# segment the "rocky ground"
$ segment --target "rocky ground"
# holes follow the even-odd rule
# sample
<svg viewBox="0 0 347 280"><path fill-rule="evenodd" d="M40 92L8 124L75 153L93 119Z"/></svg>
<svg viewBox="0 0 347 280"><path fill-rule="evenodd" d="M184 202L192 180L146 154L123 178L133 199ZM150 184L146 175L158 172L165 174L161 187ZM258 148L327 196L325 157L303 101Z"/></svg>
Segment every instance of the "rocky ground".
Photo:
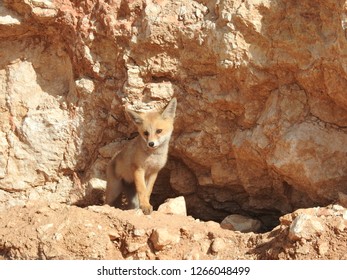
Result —
<svg viewBox="0 0 347 280"><path fill-rule="evenodd" d="M56 203L48 204L31 204L23 207L18 206L10 208L5 215L0 215L0 256L4 259L137 259L252 259L347 259L347 209L339 205L306 209L301 209L281 217L278 226L268 233L244 233L223 228L216 222L203 222L188 216L155 211L149 216L143 215L141 211L132 210L124 211L106 206L91 206L84 208Z"/></svg>
<svg viewBox="0 0 347 280"><path fill-rule="evenodd" d="M5 259L224 259L346 259L346 210L335 203L346 206L347 182L347 4L346 0L309 0L295 1L277 0L94 0L0 0L0 255ZM190 217L160 212L147 216L135 211L126 212L100 205L105 189L105 165L132 138L136 128L129 125L123 109L149 110L163 108L173 96L179 101L168 162L158 178L152 197L155 210L166 198L184 196ZM223 223L223 229L219 224L229 214L248 215L259 220L247 222L258 224L257 233L239 233L231 229L243 229L246 222L237 215L238 226Z"/></svg>

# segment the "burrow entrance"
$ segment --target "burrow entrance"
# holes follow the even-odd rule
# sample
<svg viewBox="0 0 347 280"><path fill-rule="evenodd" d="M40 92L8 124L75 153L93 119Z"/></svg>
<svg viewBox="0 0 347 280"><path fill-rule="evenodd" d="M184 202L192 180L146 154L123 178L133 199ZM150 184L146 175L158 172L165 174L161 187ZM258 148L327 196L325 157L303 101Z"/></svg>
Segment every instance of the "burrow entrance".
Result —
<svg viewBox="0 0 347 280"><path fill-rule="evenodd" d="M237 214L259 220L262 225L258 233L266 232L270 231L279 224L279 217L285 214L277 210L244 210L237 201L248 201L248 195L244 192L236 192L233 190L227 188L205 187L198 186L193 193L185 194L179 193L171 187L170 178L171 169L165 167L159 174L151 196L151 203L155 211L156 209L169 198L174 198L180 196L184 196L186 202L187 214L202 221L213 221L221 223L223 219L232 214ZM85 207L91 205L104 205L104 191L98 189L91 192L83 199L76 203L77 206Z"/></svg>
<svg viewBox="0 0 347 280"><path fill-rule="evenodd" d="M229 190L212 187L199 187L193 194L183 195L186 202L187 212L188 215L193 217L202 221L214 221L220 223L228 216L233 214L237 214L259 220L262 225L260 229L257 233L261 233L270 231L278 225L279 225L279 217L285 214L277 210L260 210L248 211L243 209L239 204L232 200L221 202L216 199L216 196L232 197L232 190ZM174 198L182 195L177 193L171 188L169 183L165 184L157 184L154 188L151 198L151 203L155 211L156 209L169 198ZM243 194L246 200L247 194Z"/></svg>

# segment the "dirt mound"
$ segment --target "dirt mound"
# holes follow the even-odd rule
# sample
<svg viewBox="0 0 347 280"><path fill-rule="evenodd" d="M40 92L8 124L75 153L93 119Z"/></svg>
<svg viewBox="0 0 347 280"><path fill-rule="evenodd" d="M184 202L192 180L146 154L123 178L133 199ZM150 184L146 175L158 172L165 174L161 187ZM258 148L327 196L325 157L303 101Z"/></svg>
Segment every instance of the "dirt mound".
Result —
<svg viewBox="0 0 347 280"><path fill-rule="evenodd" d="M347 259L347 210L339 205L335 205L319 208L301 209L280 218L280 224L270 232L260 234L252 233L242 233L220 228L220 224L213 222L202 222L191 217L180 215L169 215L155 211L149 216L143 215L141 211L124 211L106 206L92 206L85 208L55 203L49 204L18 206L8 209L5 215L0 215L0 254L2 259Z"/></svg>

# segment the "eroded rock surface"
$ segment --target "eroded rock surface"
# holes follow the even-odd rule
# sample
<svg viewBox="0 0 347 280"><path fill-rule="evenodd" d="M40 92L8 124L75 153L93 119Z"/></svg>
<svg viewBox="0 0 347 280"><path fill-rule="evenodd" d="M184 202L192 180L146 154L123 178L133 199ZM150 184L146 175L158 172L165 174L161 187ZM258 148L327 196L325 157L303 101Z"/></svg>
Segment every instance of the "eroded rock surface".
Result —
<svg viewBox="0 0 347 280"><path fill-rule="evenodd" d="M346 1L338 0L299 1L209 1L148 0L78 1L59 0L55 1L5 0L0 2L0 208L41 200L81 205L102 204L106 163L132 136L134 129L124 117L124 105L143 110L163 107L172 96L178 97L178 111L168 164L158 179L152 201L156 207L168 197L185 196L188 214L201 219L221 221L229 214L252 214L270 229L275 225L278 217L302 207L323 206L335 201L347 192L347 138L346 9Z"/></svg>

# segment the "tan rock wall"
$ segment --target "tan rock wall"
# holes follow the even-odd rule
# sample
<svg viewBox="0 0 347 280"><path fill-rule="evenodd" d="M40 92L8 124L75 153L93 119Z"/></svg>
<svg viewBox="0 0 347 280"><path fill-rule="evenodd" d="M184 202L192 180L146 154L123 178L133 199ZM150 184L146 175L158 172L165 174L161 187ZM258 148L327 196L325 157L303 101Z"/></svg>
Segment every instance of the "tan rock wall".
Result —
<svg viewBox="0 0 347 280"><path fill-rule="evenodd" d="M169 162L157 184L155 199L182 194L186 196L189 213L220 219L228 213L251 211L264 215L270 212L287 212L298 207L329 203L337 199L339 192L347 192L347 157L346 32L346 12L345 1L260 1L183 1L173 0L55 1L5 0L0 6L0 205L25 203L29 199L57 200L72 203L96 203L101 201L105 165L112 153L120 149L135 129L127 123L123 111L124 105L147 109L161 107L173 96L177 96L179 105Z"/></svg>

